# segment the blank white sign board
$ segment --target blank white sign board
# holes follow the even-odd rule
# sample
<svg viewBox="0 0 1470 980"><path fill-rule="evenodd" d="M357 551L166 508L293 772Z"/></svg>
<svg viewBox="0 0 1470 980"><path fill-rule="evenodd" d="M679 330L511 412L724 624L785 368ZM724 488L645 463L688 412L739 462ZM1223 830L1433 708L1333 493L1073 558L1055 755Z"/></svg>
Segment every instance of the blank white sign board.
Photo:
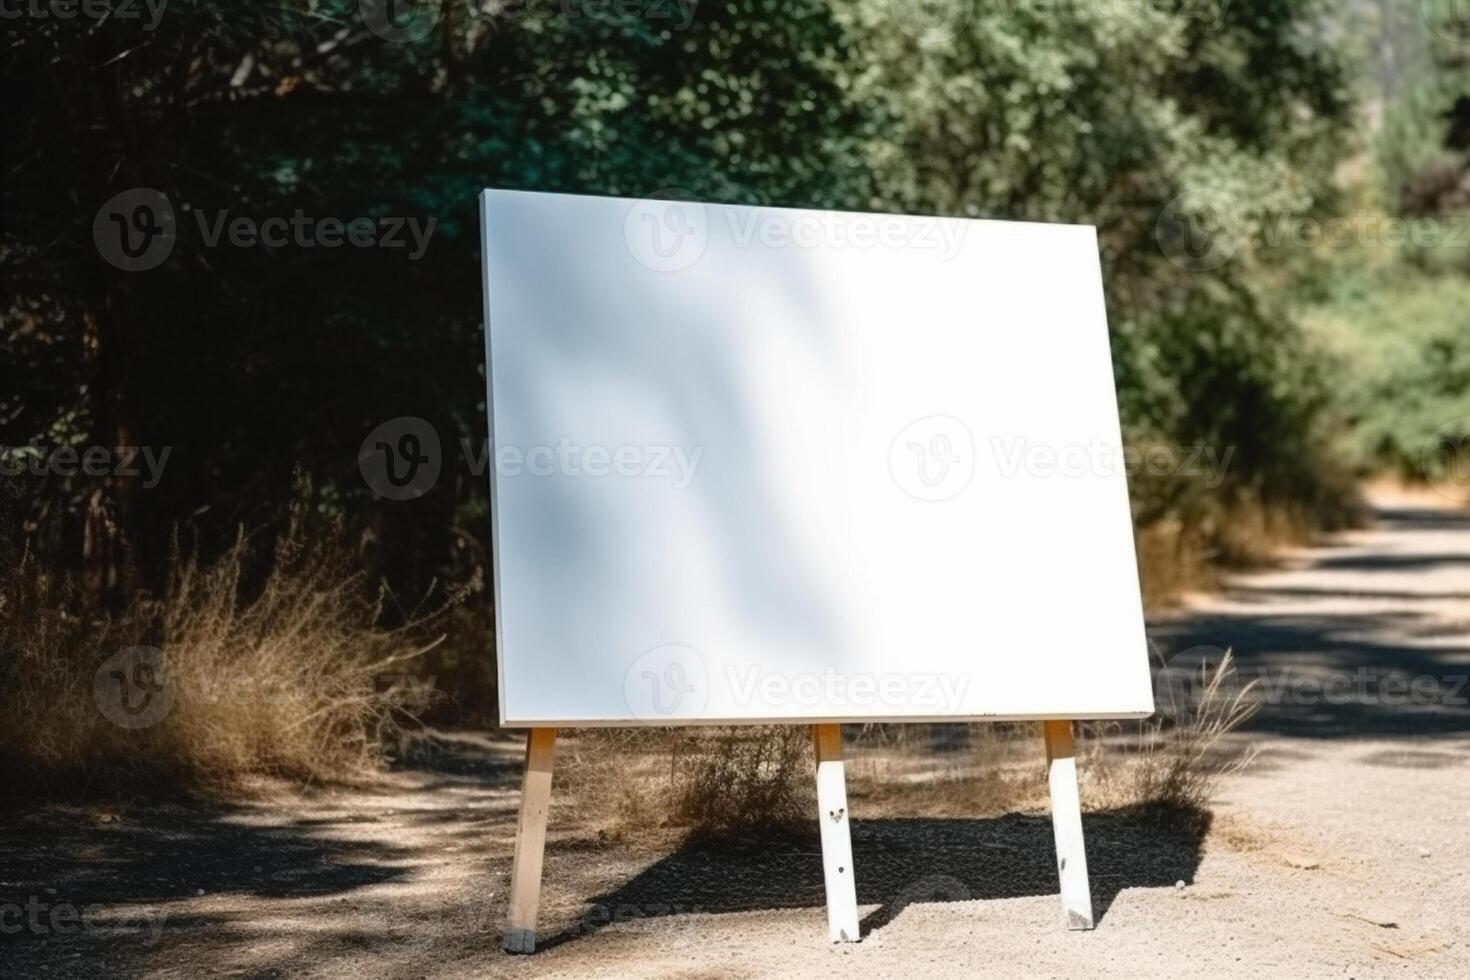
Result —
<svg viewBox="0 0 1470 980"><path fill-rule="evenodd" d="M501 716L507 726L1111 718L1147 715L1153 704L1095 232L1089 227L763 208L486 190L482 199L490 423L493 551Z"/></svg>

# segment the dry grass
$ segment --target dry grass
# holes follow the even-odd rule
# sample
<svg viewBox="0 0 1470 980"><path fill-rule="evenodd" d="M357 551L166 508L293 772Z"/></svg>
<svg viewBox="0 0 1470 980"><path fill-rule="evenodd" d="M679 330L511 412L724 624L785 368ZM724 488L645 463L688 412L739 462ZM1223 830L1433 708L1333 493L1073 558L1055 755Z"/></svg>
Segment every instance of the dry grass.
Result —
<svg viewBox="0 0 1470 980"><path fill-rule="evenodd" d="M858 726L848 740L848 794L862 813L877 816L955 818L993 816L1015 811L1036 810L1047 806L1047 793L1040 725L1024 723L989 723L985 724L901 725Z"/></svg>
<svg viewBox="0 0 1470 980"><path fill-rule="evenodd" d="M1186 594L1206 591L1215 586L1218 576L1205 541L1178 520L1166 519L1136 530L1136 546L1141 584L1146 606L1151 609L1164 608L1177 602Z"/></svg>
<svg viewBox="0 0 1470 980"><path fill-rule="evenodd" d="M680 730L648 729L586 729L557 732L554 799L570 808L573 822L603 840L632 841L651 836L667 826L672 812L671 791L685 736Z"/></svg>
<svg viewBox="0 0 1470 980"><path fill-rule="evenodd" d="M814 772L809 728L774 726L736 729L588 730L571 737L557 766L561 790L585 825L605 840L627 841L669 830L696 835L735 835L814 829ZM1044 812L1049 806L1043 744L1038 724L846 725L848 792L855 811L865 817L986 817L1012 812ZM1164 677L1158 715L1137 724L1107 723L1081 726L1083 805L1092 810L1136 810L1196 817L1208 810L1220 778L1247 765L1252 753L1226 737L1253 714L1252 685L1236 688L1232 658L1228 653L1219 665L1200 665L1198 677Z"/></svg>
<svg viewBox="0 0 1470 980"><path fill-rule="evenodd" d="M0 730L11 780L59 793L156 785L171 787L222 787L259 773L305 780L343 780L367 773L394 738L407 712L422 707L424 692L411 678L425 624L398 629L381 628L382 599L353 570L353 555L339 547L310 549L298 519L277 542L266 573L250 582L251 540L242 534L220 559L205 563L181 555L167 586L156 596L137 596L121 612L96 612L70 578L51 574L26 555L9 565L0 584L0 650L4 650Z"/></svg>
<svg viewBox="0 0 1470 980"><path fill-rule="evenodd" d="M670 828L694 835L733 836L762 831L783 831L804 827L815 810L811 734L805 727L759 726L734 728L638 729L593 729L573 733L558 763L558 780L583 823L604 839L628 840Z"/></svg>
<svg viewBox="0 0 1470 980"><path fill-rule="evenodd" d="M1155 716L1139 724L1135 732L1122 732L1119 726L1102 725L1094 746L1117 754L1112 763L1097 767L1087 795L1090 804L1114 807L1139 807L1198 812L1208 809L1221 778L1246 767L1254 756L1253 750L1225 739L1253 715L1259 705L1252 699L1256 683L1237 685L1232 652L1227 651L1218 665L1203 664L1189 677L1162 675L1163 693Z"/></svg>
<svg viewBox="0 0 1470 980"><path fill-rule="evenodd" d="M675 800L677 816L699 832L721 835L745 833L758 828L796 828L808 822L815 809L811 775L814 756L810 731L782 725L751 729L736 729L717 735L702 745L704 751L686 754L685 763L678 772Z"/></svg>
<svg viewBox="0 0 1470 980"><path fill-rule="evenodd" d="M1170 515L1139 525L1135 536L1140 578L1146 606L1151 609L1166 608L1190 593L1211 591L1219 586L1222 573L1267 564L1284 548L1309 544L1319 528L1353 525L1362 521L1361 515L1346 511L1324 524L1324 519L1306 514L1298 508L1263 503L1258 499L1247 497L1187 518Z"/></svg>
<svg viewBox="0 0 1470 980"><path fill-rule="evenodd" d="M811 732L807 726L756 726L747 728L593 729L576 732L563 742L557 762L558 796L570 803L574 818L602 840L633 841L670 831L699 836L739 836L758 833L815 830L815 779ZM1046 784L1037 725L885 725L845 726L849 799L867 816L975 816L1046 807Z"/></svg>

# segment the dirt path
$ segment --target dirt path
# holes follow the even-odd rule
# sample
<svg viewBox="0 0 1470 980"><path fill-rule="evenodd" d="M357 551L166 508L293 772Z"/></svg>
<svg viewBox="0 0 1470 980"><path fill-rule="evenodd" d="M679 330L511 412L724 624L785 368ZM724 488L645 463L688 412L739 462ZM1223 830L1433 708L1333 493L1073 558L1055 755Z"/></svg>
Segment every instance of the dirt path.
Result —
<svg viewBox="0 0 1470 980"><path fill-rule="evenodd" d="M1470 977L1470 687L1456 688L1470 669L1470 519L1432 500L1379 495L1379 526L1288 557L1279 569L1240 578L1225 593L1150 624L1154 640L1176 670L1208 647L1234 647L1245 677L1260 677L1264 703L1248 737L1261 749L1256 764L1228 782L1209 834L1138 825L1115 814L1089 814L1086 826L1099 928L1083 935L1061 929L1048 821L1040 815L970 820L854 819L855 857L866 937L858 946L825 943L819 865L812 841L782 841L748 852L635 850L555 831L550 845L543 920L546 950L534 957L509 958L498 950L514 826L519 740L462 736L370 791L327 792L277 805L138 807L120 810L55 808L5 820L0 856L0 975L35 977L250 977L817 976L1243 976L1274 972L1303 977Z"/></svg>

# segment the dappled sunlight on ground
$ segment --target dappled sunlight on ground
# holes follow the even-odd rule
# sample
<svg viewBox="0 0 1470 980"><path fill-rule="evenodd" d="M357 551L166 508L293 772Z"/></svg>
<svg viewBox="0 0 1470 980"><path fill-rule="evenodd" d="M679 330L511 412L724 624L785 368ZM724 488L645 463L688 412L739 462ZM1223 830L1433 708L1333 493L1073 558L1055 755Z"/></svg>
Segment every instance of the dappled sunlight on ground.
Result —
<svg viewBox="0 0 1470 980"><path fill-rule="evenodd" d="M249 802L58 806L6 815L0 841L0 901L22 932L5 937L7 976L259 977L734 976L999 974L1020 955L1031 972L1116 976L1274 970L1289 962L1299 975L1470 974L1461 916L1470 896L1470 856L1462 822L1470 807L1470 711L1441 703L1394 703L1356 692L1340 704L1299 704L1295 695L1266 702L1245 735L1261 749L1252 767L1227 781L1214 814L1168 820L1125 810L1092 811L1084 817L1098 930L1070 935L1062 927L1050 823L1044 812L965 814L960 784L981 777L958 729L900 749L854 745L853 844L864 942L835 948L825 941L821 865L815 832L750 840L684 840L676 829L655 827L612 841L598 835L596 815L553 793L538 955L512 958L500 951L523 746L520 734L440 733L419 743L386 775L366 787L263 792ZM1155 623L1154 636L1167 655L1201 644L1234 648L1243 671L1317 680L1358 669L1449 676L1470 664L1461 622L1470 565L1470 521L1452 510L1381 503L1382 523L1250 577Z"/></svg>

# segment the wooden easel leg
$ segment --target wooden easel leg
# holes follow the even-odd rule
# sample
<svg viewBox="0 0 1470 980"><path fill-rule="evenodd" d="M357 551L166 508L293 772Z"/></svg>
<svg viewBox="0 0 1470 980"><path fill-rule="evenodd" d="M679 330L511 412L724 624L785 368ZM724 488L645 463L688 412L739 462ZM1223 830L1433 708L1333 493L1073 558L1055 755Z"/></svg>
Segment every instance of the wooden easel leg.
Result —
<svg viewBox="0 0 1470 980"><path fill-rule="evenodd" d="M1045 721L1043 725L1047 755L1050 796L1062 902L1069 930L1091 930L1094 925L1082 825L1076 769L1072 723L1068 721Z"/></svg>
<svg viewBox="0 0 1470 980"><path fill-rule="evenodd" d="M526 758L513 863L509 913L509 924L505 945L507 952L530 954L535 948L536 929L553 764L555 728L535 728L528 732Z"/></svg>
<svg viewBox="0 0 1470 980"><path fill-rule="evenodd" d="M846 797L841 728L838 724L813 725L817 775L817 797L830 941L835 942L855 942L860 940L851 841Z"/></svg>

